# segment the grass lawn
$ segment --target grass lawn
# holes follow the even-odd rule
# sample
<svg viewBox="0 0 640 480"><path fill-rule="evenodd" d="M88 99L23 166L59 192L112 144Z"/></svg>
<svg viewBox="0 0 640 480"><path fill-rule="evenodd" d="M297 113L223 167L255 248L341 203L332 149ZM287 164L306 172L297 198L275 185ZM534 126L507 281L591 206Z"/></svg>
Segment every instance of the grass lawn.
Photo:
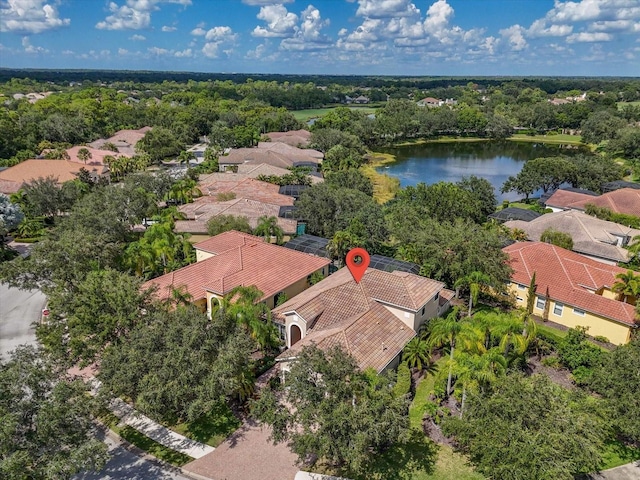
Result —
<svg viewBox="0 0 640 480"><path fill-rule="evenodd" d="M577 145L582 144L581 136L560 134L554 135L537 135L519 134L515 134L506 140L512 141L537 142L552 144L573 144Z"/></svg>
<svg viewBox="0 0 640 480"><path fill-rule="evenodd" d="M400 181L398 179L377 171L376 168L388 163L395 161L394 155L379 153L373 153L370 157L369 162L360 167L360 171L372 181L374 193L373 196L376 201L381 204L395 197L400 188Z"/></svg>
<svg viewBox="0 0 640 480"><path fill-rule="evenodd" d="M241 425L241 421L237 418L226 404L221 404L206 415L193 422L174 425L169 427L174 431L186 437L214 447L216 447L222 442Z"/></svg>
<svg viewBox="0 0 640 480"><path fill-rule="evenodd" d="M175 466L182 466L194 459L189 456L173 450L160 444L129 426L119 426L119 420L113 413L103 413L98 418L113 431L126 441L157 458Z"/></svg>
<svg viewBox="0 0 640 480"><path fill-rule="evenodd" d="M311 119L320 117L341 105L336 105L338 106L331 107L314 109L296 110L291 111L294 117L299 121L305 122ZM367 114L375 113L378 107L370 106L350 106L349 109L363 112Z"/></svg>
<svg viewBox="0 0 640 480"><path fill-rule="evenodd" d="M619 441L614 439L611 439L605 443L605 449L603 453L603 464L601 468L603 470L609 469L635 461L640 459L640 448L633 448L625 445Z"/></svg>

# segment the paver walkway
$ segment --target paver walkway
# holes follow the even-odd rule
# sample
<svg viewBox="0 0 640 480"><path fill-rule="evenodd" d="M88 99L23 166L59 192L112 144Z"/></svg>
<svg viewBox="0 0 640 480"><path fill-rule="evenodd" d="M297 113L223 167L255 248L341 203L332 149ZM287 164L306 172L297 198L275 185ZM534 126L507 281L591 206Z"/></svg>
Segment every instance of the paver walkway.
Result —
<svg viewBox="0 0 640 480"><path fill-rule="evenodd" d="M158 424L149 418L137 412L129 405L120 399L113 399L109 406L111 410L121 421L159 443L171 449L197 459L211 453L215 450L213 447L185 437L163 426Z"/></svg>
<svg viewBox="0 0 640 480"><path fill-rule="evenodd" d="M183 471L188 474L195 474L196 478L207 478L215 480L293 480L299 469L295 464L297 456L291 452L285 442L274 446L268 439L271 430L249 418L241 427L216 448L213 452L183 466Z"/></svg>

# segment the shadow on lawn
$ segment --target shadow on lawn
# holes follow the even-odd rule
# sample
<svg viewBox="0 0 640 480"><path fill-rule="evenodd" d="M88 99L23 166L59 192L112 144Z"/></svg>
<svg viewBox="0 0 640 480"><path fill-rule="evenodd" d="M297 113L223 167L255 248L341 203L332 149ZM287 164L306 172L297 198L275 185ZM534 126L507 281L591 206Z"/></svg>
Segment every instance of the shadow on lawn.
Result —
<svg viewBox="0 0 640 480"><path fill-rule="evenodd" d="M342 472L342 475L355 480L410 480L421 474L433 474L439 446L417 430L412 428L406 441L393 446L383 453L375 457L374 461L366 467L366 471L359 474L351 472Z"/></svg>
<svg viewBox="0 0 640 480"><path fill-rule="evenodd" d="M209 444L214 443L216 447L221 442L241 425L241 421L236 417L226 404L221 403L216 406L206 415L193 422L189 423L185 430L189 437L200 442Z"/></svg>

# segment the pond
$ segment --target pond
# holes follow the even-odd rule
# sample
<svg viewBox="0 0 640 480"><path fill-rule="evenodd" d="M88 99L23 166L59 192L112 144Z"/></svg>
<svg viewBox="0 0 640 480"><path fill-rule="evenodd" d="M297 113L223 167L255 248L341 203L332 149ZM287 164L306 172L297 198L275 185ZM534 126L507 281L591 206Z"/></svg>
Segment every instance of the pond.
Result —
<svg viewBox="0 0 640 480"><path fill-rule="evenodd" d="M494 187L498 201L507 200L514 201L520 197L515 192L501 194L500 189L509 176L518 174L526 160L542 157L565 155L588 154L587 149L566 145L557 145L528 142L496 141L473 142L431 143L382 149L381 151L395 156L396 161L377 168L377 171L399 179L402 187L420 183L433 184L441 181L456 182L465 177L473 175L487 179Z"/></svg>

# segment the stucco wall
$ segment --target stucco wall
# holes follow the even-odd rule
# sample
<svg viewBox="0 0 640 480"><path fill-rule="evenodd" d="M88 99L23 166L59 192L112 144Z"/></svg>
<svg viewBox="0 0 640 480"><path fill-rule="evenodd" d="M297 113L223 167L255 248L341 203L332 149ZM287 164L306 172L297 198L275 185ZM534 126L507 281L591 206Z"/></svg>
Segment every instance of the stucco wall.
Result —
<svg viewBox="0 0 640 480"><path fill-rule="evenodd" d="M618 345L628 343L630 339L631 327L597 315L587 311L582 315L576 312L574 306L567 304L563 304L561 315L557 315L554 311L556 305L561 303L549 298L548 315L548 320L560 324L569 328L574 328L578 326L588 327L587 333L591 336L601 336L605 337L612 343ZM522 299L516 301L517 305L526 309L527 290L518 290L514 284L510 284L510 291ZM543 317L544 309L539 308L534 304L533 314Z"/></svg>

